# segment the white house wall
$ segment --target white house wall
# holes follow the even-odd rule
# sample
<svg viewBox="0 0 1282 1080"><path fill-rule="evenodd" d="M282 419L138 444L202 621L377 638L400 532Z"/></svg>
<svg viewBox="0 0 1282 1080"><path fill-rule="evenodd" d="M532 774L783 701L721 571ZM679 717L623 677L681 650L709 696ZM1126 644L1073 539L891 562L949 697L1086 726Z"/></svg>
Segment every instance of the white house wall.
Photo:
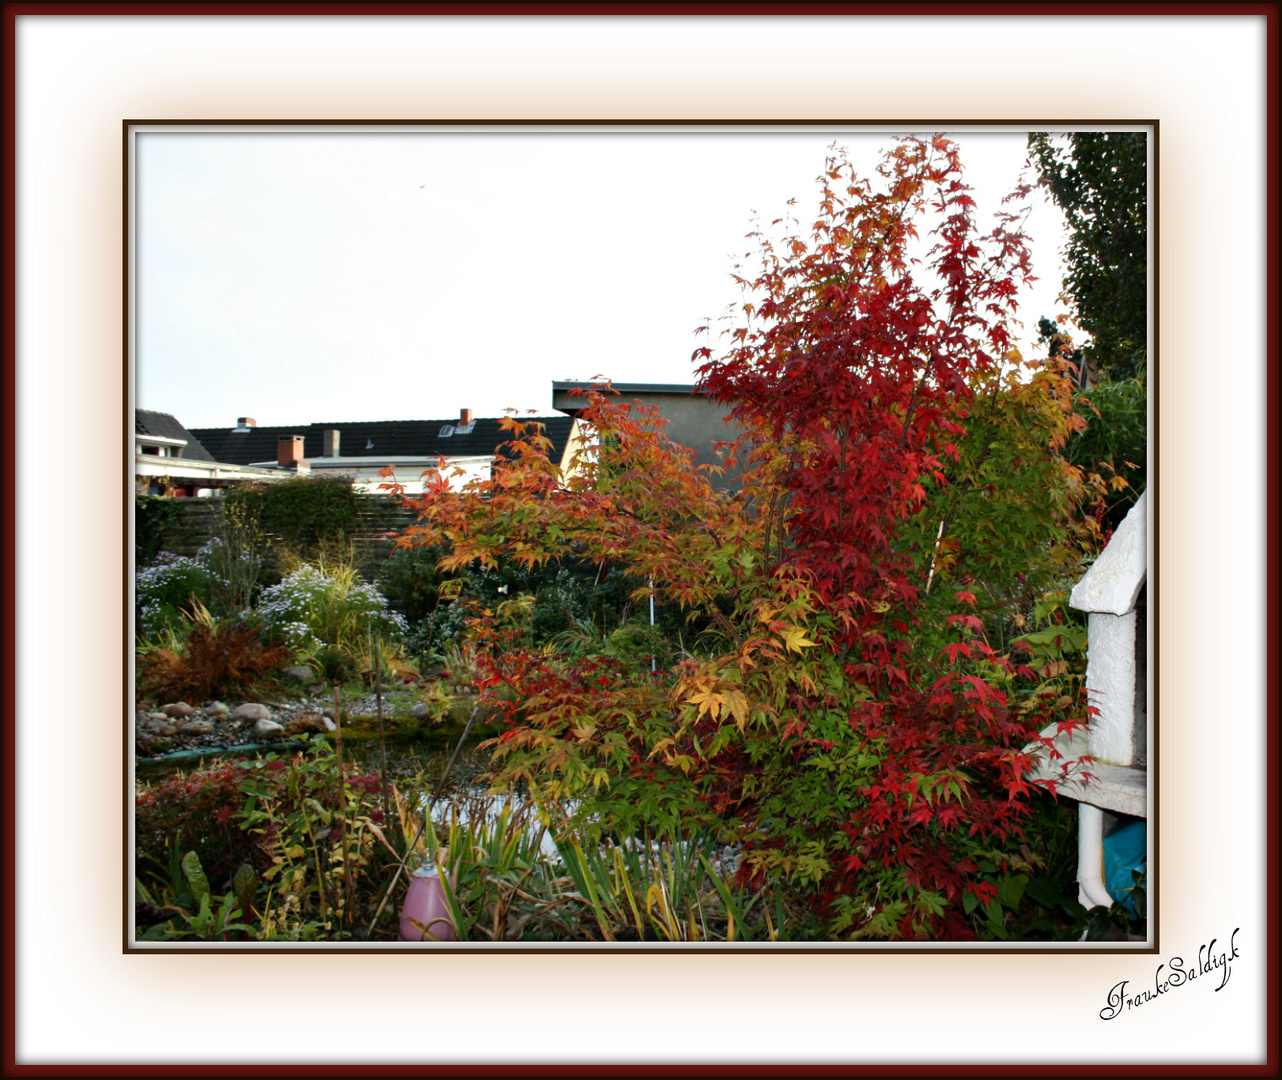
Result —
<svg viewBox="0 0 1282 1080"><path fill-rule="evenodd" d="M1124 615L1093 613L1089 616L1089 647L1086 679L1089 703L1100 711L1091 721L1090 754L1101 761L1120 766L1133 765L1135 756L1135 697L1137 673L1136 648L1137 614L1133 610Z"/></svg>

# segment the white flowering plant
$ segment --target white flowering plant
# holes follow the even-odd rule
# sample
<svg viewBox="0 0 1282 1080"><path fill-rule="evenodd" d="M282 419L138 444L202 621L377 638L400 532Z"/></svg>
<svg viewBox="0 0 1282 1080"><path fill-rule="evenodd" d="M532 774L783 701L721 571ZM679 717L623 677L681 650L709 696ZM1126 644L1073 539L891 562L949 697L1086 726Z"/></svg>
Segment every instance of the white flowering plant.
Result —
<svg viewBox="0 0 1282 1080"><path fill-rule="evenodd" d="M366 582L350 567L329 567L304 564L275 585L262 590L256 608L244 614L247 619L257 622L270 638L284 642L297 649L309 650L328 646L343 649L354 655L363 652L370 638L399 640L408 629L404 618L389 608L387 599L375 586Z"/></svg>
<svg viewBox="0 0 1282 1080"><path fill-rule="evenodd" d="M192 558L165 551L159 553L151 566L137 571L135 577L135 597L138 633L149 638L178 631L188 619L187 613L195 604L210 605L217 590L226 585L225 578L213 567L216 539L208 542Z"/></svg>

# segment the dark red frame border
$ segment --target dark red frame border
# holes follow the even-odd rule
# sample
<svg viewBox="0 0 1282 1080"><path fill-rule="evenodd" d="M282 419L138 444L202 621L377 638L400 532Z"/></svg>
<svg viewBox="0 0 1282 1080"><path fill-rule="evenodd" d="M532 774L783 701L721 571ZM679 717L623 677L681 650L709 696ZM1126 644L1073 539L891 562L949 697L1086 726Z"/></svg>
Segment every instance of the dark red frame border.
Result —
<svg viewBox="0 0 1282 1080"><path fill-rule="evenodd" d="M1057 4L665 4L427 5L405 4L28 4L3 5L4 110L3 311L4 322L0 425L3 429L0 520L3 524L2 602L4 843L3 932L6 947L3 970L4 1076L247 1076L278 1075L659 1076L769 1076L781 1073L778 1065L665 1065L659 1064L382 1066L360 1069L349 1066L155 1065L28 1066L15 1061L15 850L16 567L16 246L16 87L15 20L22 15L422 15L784 16L883 15L1258 15L1267 21L1266 110L1266 262L1266 490L1267 554L1266 633L1266 760L1275 762L1278 750L1278 501L1276 464L1278 460L1278 171L1277 120L1278 4ZM1277 784L1267 786L1268 841L1266 883L1272 948L1267 948L1267 1059L1261 1066L1125 1066L1127 1074L1169 1076L1278 1075L1278 935ZM1116 1067L1091 1065L1028 1066L798 1065L787 1068L787 1074L819 1076L907 1075L1116 1075Z"/></svg>

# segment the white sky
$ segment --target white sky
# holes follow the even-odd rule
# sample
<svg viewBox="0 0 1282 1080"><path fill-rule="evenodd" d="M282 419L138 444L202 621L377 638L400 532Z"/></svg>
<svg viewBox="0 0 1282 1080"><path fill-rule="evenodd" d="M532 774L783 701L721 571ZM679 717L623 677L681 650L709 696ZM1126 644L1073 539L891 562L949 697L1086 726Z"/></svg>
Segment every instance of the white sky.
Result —
<svg viewBox="0 0 1282 1080"><path fill-rule="evenodd" d="M403 132L141 132L137 138L136 405L173 414L188 427L230 426L242 415L264 424L445 418L468 406L481 416L499 415L505 407L551 413L551 381L607 376L617 381L693 383L696 330L740 299L729 271L756 243L745 239L755 210L766 223L785 214L791 197L804 232L817 206L816 178L835 139L868 175L891 135L856 132ZM956 134L983 228L1017 181L1026 156L1024 132L964 132ZM1061 213L1039 194L1028 222L1038 286L1021 304L1025 353L1034 348L1038 316L1053 314L1060 287Z"/></svg>

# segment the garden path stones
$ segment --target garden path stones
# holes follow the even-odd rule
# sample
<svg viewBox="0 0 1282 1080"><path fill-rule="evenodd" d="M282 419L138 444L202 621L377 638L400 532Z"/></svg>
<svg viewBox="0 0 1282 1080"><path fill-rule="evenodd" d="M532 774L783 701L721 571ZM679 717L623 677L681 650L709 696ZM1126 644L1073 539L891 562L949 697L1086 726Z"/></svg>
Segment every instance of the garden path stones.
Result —
<svg viewBox="0 0 1282 1080"><path fill-rule="evenodd" d="M185 702L179 702L164 705L160 711L173 718L189 718L194 714L195 710L191 705Z"/></svg>
<svg viewBox="0 0 1282 1080"><path fill-rule="evenodd" d="M230 717L234 722L263 721L270 720L272 714L270 709L265 705L258 703L247 703L239 706L232 712Z"/></svg>

